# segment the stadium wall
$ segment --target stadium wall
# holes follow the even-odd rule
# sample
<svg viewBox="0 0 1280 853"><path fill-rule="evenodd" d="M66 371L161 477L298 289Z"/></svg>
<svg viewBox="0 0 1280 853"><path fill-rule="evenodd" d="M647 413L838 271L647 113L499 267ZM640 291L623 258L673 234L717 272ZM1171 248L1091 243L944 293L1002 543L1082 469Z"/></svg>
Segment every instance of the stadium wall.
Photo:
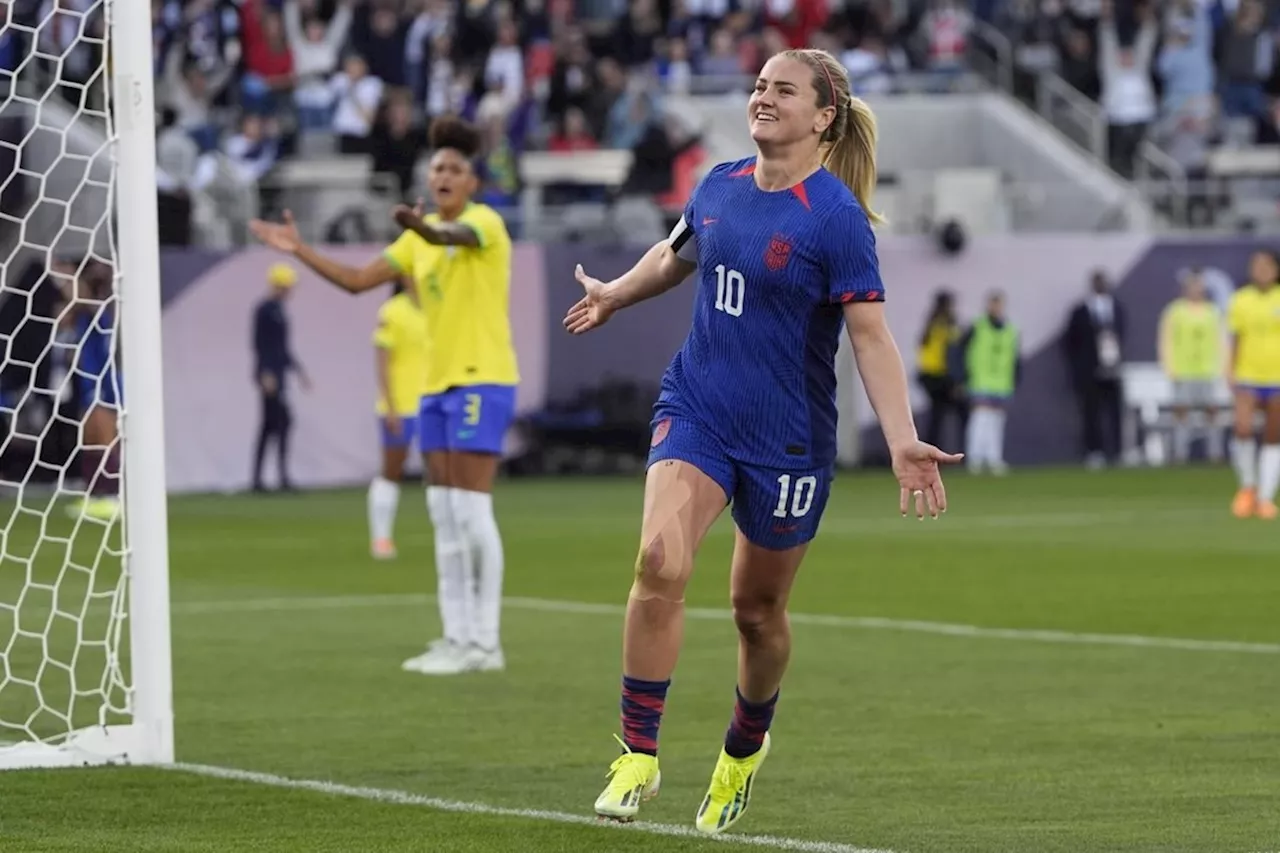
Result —
<svg viewBox="0 0 1280 853"><path fill-rule="evenodd" d="M1009 423L1009 459L1016 464L1064 462L1079 458L1079 427L1058 343L1069 309L1083 296L1091 271L1103 268L1119 283L1118 296L1129 312L1131 328L1124 350L1127 360L1153 360L1159 311L1176 293L1178 272L1194 265L1216 269L1219 281L1240 281L1254 241L1157 242L1134 235L994 237L975 241L959 256L944 256L924 238L889 237L880 246L891 324L912 371L915 343L934 290L942 286L954 291L966 320L981 310L987 292L998 288L1008 293L1010 314L1022 330L1026 372ZM232 253L174 250L163 253L165 369L169 485L173 492L240 490L247 486L259 405L253 383L250 328L253 306L266 292L265 271L279 256L254 248ZM517 405L521 412L535 411L549 401L563 400L609 376L655 382L687 332L693 288L687 287L616 317L604 333L574 339L560 331L559 318L580 293L572 272L577 263L603 279L625 270L643 251L634 247L520 244L516 249L512 304L513 329L523 377ZM374 373L370 337L384 291L351 298L304 272L290 305L295 353L314 379L311 392L290 391L295 413L294 474L299 485L315 487L365 482L377 468L378 448L372 405ZM864 430L864 448L874 453L880 442L869 409L858 393L858 428ZM341 246L330 249L340 261L360 265L380 249L376 246Z"/></svg>

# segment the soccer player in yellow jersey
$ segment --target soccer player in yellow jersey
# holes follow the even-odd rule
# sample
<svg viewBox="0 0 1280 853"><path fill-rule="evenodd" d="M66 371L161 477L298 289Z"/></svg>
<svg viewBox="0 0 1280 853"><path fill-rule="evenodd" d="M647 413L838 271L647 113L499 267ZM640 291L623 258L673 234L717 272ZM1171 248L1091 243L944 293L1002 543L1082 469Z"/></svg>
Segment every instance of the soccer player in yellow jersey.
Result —
<svg viewBox="0 0 1280 853"><path fill-rule="evenodd" d="M1195 271L1188 274L1183 284L1183 295L1169 304L1161 315L1158 344L1160 362L1172 385L1174 410L1173 455L1176 462L1187 462L1192 435L1190 415L1199 414L1210 460L1220 461L1222 454L1221 433L1215 426L1215 399L1224 368L1223 343L1224 327L1220 310L1208 296L1202 273Z"/></svg>
<svg viewBox="0 0 1280 853"><path fill-rule="evenodd" d="M506 430L513 416L518 373L509 320L509 290L512 243L501 216L491 208L471 201L479 185L473 163L482 139L474 126L453 117L441 117L432 122L429 187L437 212L423 218L419 210L398 205L393 217L406 231L379 257L360 268L346 266L322 255L302 241L287 211L284 223L251 222L251 230L264 243L294 256L324 278L350 293L361 293L406 274L413 278L428 325L428 377L418 423L419 441L428 475L427 502L435 533L438 598L445 636L402 665L407 671L441 675L506 667L498 636L504 552L492 508L491 494Z"/></svg>
<svg viewBox="0 0 1280 853"><path fill-rule="evenodd" d="M1280 264L1273 253L1261 251L1254 254L1250 263L1250 282L1235 292L1229 307L1228 320L1233 339L1229 374L1235 397L1235 439L1233 445L1233 460L1239 481L1239 488L1232 505L1233 514L1241 518L1253 516L1272 520L1278 516L1275 498L1280 481L1280 284ZM1258 411L1264 411L1263 445L1260 452L1255 437L1255 416Z"/></svg>
<svg viewBox="0 0 1280 853"><path fill-rule="evenodd" d="M373 337L376 355L377 396L376 409L380 424L383 459L381 472L370 484L367 500L372 555L378 559L390 559L396 556L393 534L405 459L417 435L418 414L427 379L427 326L415 290L397 280L392 296L380 308L377 328Z"/></svg>

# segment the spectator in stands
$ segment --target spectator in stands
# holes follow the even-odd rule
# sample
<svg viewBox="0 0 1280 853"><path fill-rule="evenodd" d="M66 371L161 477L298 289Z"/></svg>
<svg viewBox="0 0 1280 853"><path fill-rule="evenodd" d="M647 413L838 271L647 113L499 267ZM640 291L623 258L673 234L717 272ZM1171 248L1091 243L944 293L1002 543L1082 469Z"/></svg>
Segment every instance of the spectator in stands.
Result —
<svg viewBox="0 0 1280 853"><path fill-rule="evenodd" d="M278 109L280 96L292 89L294 81L292 56L288 46L280 13L269 7L264 0L245 0L240 9L244 56L244 73L241 79L241 108L260 115L275 115Z"/></svg>
<svg viewBox="0 0 1280 853"><path fill-rule="evenodd" d="M327 24L318 15L312 14L304 19L300 0L286 0L283 11L284 25L292 57L295 78L294 99L297 108L299 129L304 130L328 130L331 126L334 95L328 84L330 76L336 70L352 21L351 0L340 0L332 18Z"/></svg>
<svg viewBox="0 0 1280 853"><path fill-rule="evenodd" d="M630 68L646 65L655 59L657 51L657 41L663 31L663 25L654 0L631 0L627 14L622 18L613 34L613 46L612 53L625 67Z"/></svg>
<svg viewBox="0 0 1280 853"><path fill-rule="evenodd" d="M344 61L343 70L335 75L329 83L336 103L331 127L338 136L339 151L344 154L368 154L371 146L370 136L383 93L384 81L370 74L364 57L352 52Z"/></svg>
<svg viewBox="0 0 1280 853"><path fill-rule="evenodd" d="M1136 154L1149 126L1157 114L1156 96L1151 76L1151 66L1158 35L1150 10L1145 8L1139 12L1139 30L1131 47L1121 45L1112 8L1109 1L1099 26L1099 71L1102 87L1102 103L1109 125L1108 141L1111 167L1123 176L1132 177Z"/></svg>
<svg viewBox="0 0 1280 853"><path fill-rule="evenodd" d="M783 36L788 48L800 49L809 46L815 33L825 26L829 17L829 8L826 0L767 0L763 4L765 26L777 29ZM940 2L952 2L952 0L940 0Z"/></svg>
<svg viewBox="0 0 1280 853"><path fill-rule="evenodd" d="M412 93L402 88L389 93L380 116L373 129L371 137L372 171L376 174L390 174L395 176L397 189L401 200L409 200L414 188L414 172L417 161L427 147L426 134L413 124Z"/></svg>
<svg viewBox="0 0 1280 853"><path fill-rule="evenodd" d="M436 35L432 43L431 56L423 88L425 92L425 112L428 119L441 115L460 113L471 82L468 75L461 73L452 58L452 41L447 32Z"/></svg>
<svg viewBox="0 0 1280 853"><path fill-rule="evenodd" d="M483 137L483 144L478 171L482 182L478 200L502 212L509 212L517 206L520 186L519 181L517 157L508 129L509 112L503 99L491 96L484 100L477 112L477 121Z"/></svg>
<svg viewBox="0 0 1280 853"><path fill-rule="evenodd" d="M1094 52L1092 39L1087 31L1076 26L1068 25L1064 30L1060 51L1059 72L1064 80L1091 100L1098 101L1101 90L1097 57Z"/></svg>
<svg viewBox="0 0 1280 853"><path fill-rule="evenodd" d="M1086 463L1090 468L1099 468L1120 458L1122 391L1119 373L1126 330L1126 315L1120 303L1114 298L1109 280L1103 271L1093 273L1089 296L1071 311L1063 342L1069 371L1080 410Z"/></svg>
<svg viewBox="0 0 1280 853"><path fill-rule="evenodd" d="M700 73L706 78L724 78L722 83L715 85L714 88L727 91L737 85L738 80L745 71L734 43L733 33L727 28L723 27L715 31L710 40L710 50L700 63Z"/></svg>
<svg viewBox="0 0 1280 853"><path fill-rule="evenodd" d="M266 119L253 113L248 113L243 116L239 133L229 138L224 145L224 152L234 172L242 185L249 186L257 184L277 162L280 147L279 130L275 119Z"/></svg>
<svg viewBox="0 0 1280 853"><path fill-rule="evenodd" d="M556 57L551 76L546 106L547 117L554 121L563 118L567 110L572 107L582 109L593 123L593 133L599 138L604 116L600 116L600 125L595 124L591 107L591 93L597 88L596 74L584 34L578 28L571 28L562 35L556 50Z"/></svg>
<svg viewBox="0 0 1280 853"><path fill-rule="evenodd" d="M853 93L859 96L889 93L893 91L895 72L908 70L906 55L899 49L891 55L888 45L878 32L870 31L863 34L858 45L841 54L841 60L849 74Z"/></svg>
<svg viewBox="0 0 1280 853"><path fill-rule="evenodd" d="M607 147L614 147L608 140L615 120L613 111L627 93L628 80L618 63L611 58L606 57L597 62L595 80L588 94L584 109L596 135Z"/></svg>
<svg viewBox="0 0 1280 853"><path fill-rule="evenodd" d="M922 331L916 358L917 380L927 396L930 404L930 412L922 438L927 442L943 441L947 416L954 416L958 424L953 445L964 445L967 428L968 408L963 385L964 376L963 354L958 347L961 331L954 305L954 296L950 291L940 290L935 293L933 304Z"/></svg>
<svg viewBox="0 0 1280 853"><path fill-rule="evenodd" d="M661 60L658 65L658 74L666 92L673 94L687 94L692 91L693 75L693 67L690 58L689 45L683 38L673 38L662 42L660 49Z"/></svg>
<svg viewBox="0 0 1280 853"><path fill-rule="evenodd" d="M231 78L232 68L225 65L219 67L211 74L207 74L195 63L183 67L187 52L187 42L179 37L174 39L165 59L164 74L164 99L176 114L176 125L192 137L202 152L217 150L221 128L213 121L212 110L213 101Z"/></svg>
<svg viewBox="0 0 1280 853"><path fill-rule="evenodd" d="M1181 113L1188 102L1201 102L1212 95L1214 88L1214 69L1212 55L1212 33L1208 10L1193 7L1185 14L1174 17L1168 29L1165 43L1157 59L1156 69L1162 84L1161 114L1169 116Z"/></svg>
<svg viewBox="0 0 1280 853"><path fill-rule="evenodd" d="M1216 46L1221 84L1222 109L1229 118L1262 118L1268 112L1262 83L1271 76L1276 47L1272 35L1263 30L1264 6L1256 0L1241 0L1232 23L1219 31Z"/></svg>
<svg viewBox="0 0 1280 853"><path fill-rule="evenodd" d="M962 71L967 50L969 34L973 25L972 17L969 11L956 0L934 0L919 25L927 47L927 61L930 71L941 76L944 81Z"/></svg>
<svg viewBox="0 0 1280 853"><path fill-rule="evenodd" d="M520 99L524 88L524 63L519 41L519 33L513 21L504 21L497 26L496 42L490 51L485 63L484 77L485 87L488 92L495 92L503 99L506 112L513 110Z"/></svg>
<svg viewBox="0 0 1280 853"><path fill-rule="evenodd" d="M556 131L550 137L547 144L548 151L568 153L576 151L595 150L600 146L590 132L585 116L581 110L572 106L567 110Z"/></svg>
<svg viewBox="0 0 1280 853"><path fill-rule="evenodd" d="M395 0L373 0L368 4L358 7L353 24L351 39L351 49L365 58L370 74L388 86L402 87L407 85L406 60L409 21L400 17Z"/></svg>

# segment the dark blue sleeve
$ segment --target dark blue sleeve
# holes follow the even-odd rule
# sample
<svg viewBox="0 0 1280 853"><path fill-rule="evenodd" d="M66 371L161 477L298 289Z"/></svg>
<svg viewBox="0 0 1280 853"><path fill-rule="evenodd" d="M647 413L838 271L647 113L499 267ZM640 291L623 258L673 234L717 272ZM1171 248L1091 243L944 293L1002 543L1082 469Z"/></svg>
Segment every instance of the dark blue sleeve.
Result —
<svg viewBox="0 0 1280 853"><path fill-rule="evenodd" d="M885 297L877 256L875 236L865 212L860 206L842 205L822 226L823 253L827 278L827 300L832 303L844 303L856 301L881 302Z"/></svg>

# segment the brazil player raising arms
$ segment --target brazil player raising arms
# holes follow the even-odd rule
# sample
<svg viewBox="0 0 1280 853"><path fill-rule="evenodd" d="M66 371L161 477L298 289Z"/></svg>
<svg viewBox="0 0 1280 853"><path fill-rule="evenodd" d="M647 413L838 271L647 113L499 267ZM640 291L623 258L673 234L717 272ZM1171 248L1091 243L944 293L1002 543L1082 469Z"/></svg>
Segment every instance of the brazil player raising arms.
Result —
<svg viewBox="0 0 1280 853"><path fill-rule="evenodd" d="M418 414L427 380L427 325L415 289L398 280L394 284L394 294L380 307L377 328L373 337L376 355L377 397L376 410L380 424L383 461L381 473L370 484L367 499L372 554L377 559L390 559L396 556L393 534L405 459L416 438Z"/></svg>
<svg viewBox="0 0 1280 853"><path fill-rule="evenodd" d="M288 212L282 225L255 220L250 227L262 242L293 255L321 276L350 293L360 293L407 275L413 279L428 326L428 372L417 426L428 478L427 503L434 529L439 603L445 636L402 665L407 671L440 675L505 668L499 633L504 556L491 498L505 432L513 417L518 373L509 320L509 290L512 243L500 214L471 200L479 185L473 162L482 141L478 130L460 119L442 116L432 123L429 186L437 212L423 218L420 210L398 205L393 215L405 232L383 254L360 269L332 261L301 240Z"/></svg>
<svg viewBox="0 0 1280 853"><path fill-rule="evenodd" d="M1280 283L1280 266L1274 253L1261 251L1251 256L1250 281L1233 295L1228 310L1228 323L1232 338L1229 378L1233 389L1235 410L1235 426L1232 456L1240 487L1232 503L1232 513L1239 518L1255 517L1274 520L1278 514L1275 498L1280 482ZM1255 436L1255 418L1258 411L1264 412L1263 445L1260 451Z"/></svg>
<svg viewBox="0 0 1280 853"><path fill-rule="evenodd" d="M607 284L576 271L586 295L566 313L564 325L574 335L595 329L620 309L661 294L699 270L691 332L665 374L654 417L640 543L624 626L621 712L623 753L610 767L610 781L594 805L599 816L628 821L659 787L658 729L682 641L685 591L702 538L731 501L737 530L731 572L731 600L740 638L736 704L720 755L694 823L700 831L719 834L742 817L770 744L769 731L791 645L786 608L790 588L828 499L836 447L835 358L842 325L847 324L861 377L888 441L904 516L913 497L917 517L946 510L938 463L960 460L917 439L903 364L886 322L868 198L876 185L875 121L866 104L851 96L847 72L829 53L816 50L789 50L771 57L761 72L747 110L757 156L714 167L698 186L677 228L621 277Z"/></svg>

